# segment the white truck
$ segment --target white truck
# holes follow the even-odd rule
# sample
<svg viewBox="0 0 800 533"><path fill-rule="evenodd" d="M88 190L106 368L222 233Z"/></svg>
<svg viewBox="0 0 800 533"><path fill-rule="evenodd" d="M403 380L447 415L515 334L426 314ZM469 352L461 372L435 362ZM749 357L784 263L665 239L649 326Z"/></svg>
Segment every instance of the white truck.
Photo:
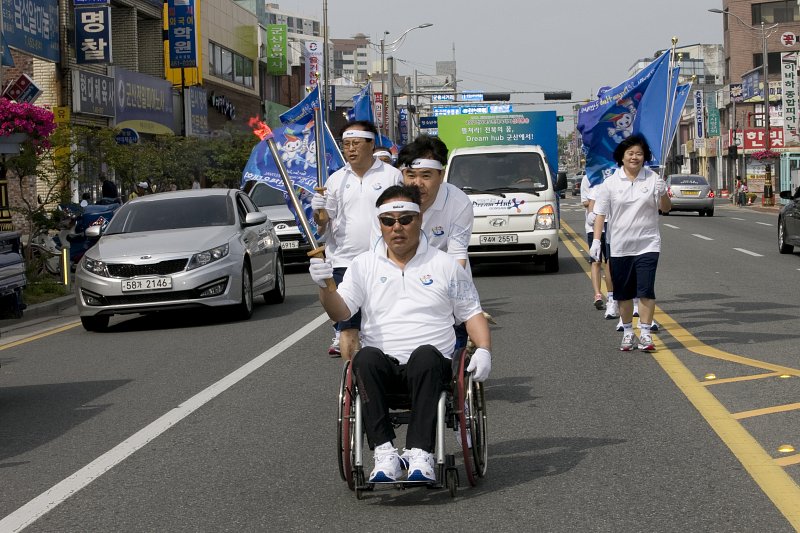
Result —
<svg viewBox="0 0 800 533"><path fill-rule="evenodd" d="M542 263L546 272L557 272L559 268L558 250L559 244L559 217L558 190L566 189L566 177L562 176L555 185L543 149L536 145L491 145L453 149L450 153L446 170L445 181L457 186L471 197L474 211L474 227L468 251L471 262L519 261Z"/></svg>

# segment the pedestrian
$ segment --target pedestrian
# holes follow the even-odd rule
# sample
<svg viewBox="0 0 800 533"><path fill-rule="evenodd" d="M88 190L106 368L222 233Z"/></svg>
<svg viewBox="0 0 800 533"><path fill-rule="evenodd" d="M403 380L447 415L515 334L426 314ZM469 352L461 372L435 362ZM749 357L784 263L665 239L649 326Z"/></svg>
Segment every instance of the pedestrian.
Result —
<svg viewBox="0 0 800 533"><path fill-rule="evenodd" d="M594 223L594 235L601 235L604 222L608 218L608 232L612 237L610 245L610 263L615 299L618 303L623 327L623 337L619 350L628 351L636 348L636 337L633 332L633 299L639 297L639 328L638 349L649 352L654 351L655 347L651 335L651 328L655 306L655 278L660 251L659 212L668 213L671 208L671 201L666 192L666 184L658 174L644 166L653 156L645 137L640 134L633 134L621 142L615 150L613 156L618 167L598 192L594 208L596 219ZM596 238L592 242L590 253L595 260L600 260L602 242Z"/></svg>
<svg viewBox="0 0 800 533"><path fill-rule="evenodd" d="M747 198L748 188L746 183L744 180L740 180L738 191L739 201L739 206L747 205Z"/></svg>
<svg viewBox="0 0 800 533"><path fill-rule="evenodd" d="M135 190L131 192L128 196L129 201L141 196L148 194L149 190L149 183L146 181L140 181L135 185Z"/></svg>
<svg viewBox="0 0 800 533"><path fill-rule="evenodd" d="M392 155L390 149L386 147L380 146L376 146L373 153L373 156L387 164L392 165L393 161L392 160Z"/></svg>
<svg viewBox="0 0 800 533"><path fill-rule="evenodd" d="M482 312L478 295L465 270L451 256L429 245L421 230L419 189L412 186L393 186L384 190L374 205L382 236L372 249L356 256L334 293L325 289L325 281L333 276L334 269L330 262L315 258L311 259L310 275L320 287L319 298L326 312L333 320L343 320L357 312L363 312L363 345L353 360L353 372L362 398L364 427L369 447L374 449L375 466L369 477L369 483L398 481L407 469L406 481L435 482L436 412L440 394L451 380L455 336L452 328L455 321L464 322L477 347L466 369L478 383L487 379L491 371L491 337L487 321ZM404 454L401 458L393 442L396 436L389 414L389 395L408 393L412 401Z"/></svg>
<svg viewBox="0 0 800 533"><path fill-rule="evenodd" d="M101 183L101 198L117 199L119 195L118 189L115 183L108 179L106 175L101 173L98 178Z"/></svg>
<svg viewBox="0 0 800 533"><path fill-rule="evenodd" d="M607 219L600 237L601 247L600 260L596 261L590 256L589 258L592 288L594 293L593 305L599 310L605 310L605 319L614 319L619 317L618 305L614 299L613 284L608 266L608 245L607 230L608 221ZM584 174L581 181L580 190L582 204L585 208L585 229L587 236L587 241L590 246L594 239L594 223L596 216L593 211L596 195L604 183L592 186L587 176ZM606 302L603 302L602 283L605 278L606 290ZM604 265L607 273L603 275Z"/></svg>
<svg viewBox="0 0 800 533"><path fill-rule="evenodd" d="M741 177L737 177L735 187L733 193L734 204L737 206L741 206L740 197L740 190L742 183Z"/></svg>
<svg viewBox="0 0 800 533"><path fill-rule="evenodd" d="M79 204L81 207L85 207L89 205L92 201L92 197L90 192L84 192L81 197L81 200Z"/></svg>
<svg viewBox="0 0 800 533"><path fill-rule="evenodd" d="M472 203L468 195L455 185L443 182L445 173L444 168L447 163L448 149L444 142L437 138L423 134L403 148L398 155L398 165L403 174L403 180L406 185L415 186L420 190L421 199L422 231L430 245L451 255L467 272L471 280L471 270L468 257L468 249L472 233L474 214ZM467 346L467 332L463 324L456 324L457 347Z"/></svg>
<svg viewBox="0 0 800 533"><path fill-rule="evenodd" d="M342 281L345 272L357 255L369 250L379 232L378 227L376 201L380 194L390 186L402 183L402 175L400 171L373 156L375 141L378 135L375 125L368 121L350 121L342 129L343 154L346 161L345 166L332 174L326 182L325 194L316 193L312 199L315 221L326 239L325 250L326 258L334 267L334 280L337 285ZM349 361L358 349L358 336L360 325L360 314L356 313L335 326L338 333L338 347L336 335L329 349L329 355ZM320 216L323 210L326 216Z"/></svg>

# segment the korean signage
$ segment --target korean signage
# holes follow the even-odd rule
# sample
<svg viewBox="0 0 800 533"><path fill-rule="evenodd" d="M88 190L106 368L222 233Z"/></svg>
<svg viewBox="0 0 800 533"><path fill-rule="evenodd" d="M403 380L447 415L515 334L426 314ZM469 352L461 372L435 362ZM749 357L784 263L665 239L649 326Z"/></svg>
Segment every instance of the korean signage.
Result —
<svg viewBox="0 0 800 533"><path fill-rule="evenodd" d="M703 90L695 90L694 93L695 126L695 139L700 139L705 138L704 121L704 109Z"/></svg>
<svg viewBox="0 0 800 533"><path fill-rule="evenodd" d="M197 136L205 136L209 134L208 117L208 99L205 89L195 86L184 89L185 129L185 133L186 137Z"/></svg>
<svg viewBox="0 0 800 533"><path fill-rule="evenodd" d="M305 85L312 88L316 86L318 82L317 74L322 71L323 53L322 46L322 42L318 41L306 41L305 46Z"/></svg>
<svg viewBox="0 0 800 533"><path fill-rule="evenodd" d="M768 147L764 141L765 137L765 131L761 128L748 128L736 131L736 143L741 149L748 150L762 150ZM770 149L784 148L783 135L783 129L770 129ZM733 139L729 137L729 143L732 143ZM728 135L733 135L732 130Z"/></svg>
<svg viewBox="0 0 800 533"><path fill-rule="evenodd" d="M798 85L797 66L798 52L786 52L781 54L782 89L783 103L782 101L783 120L783 132L784 144L793 146L800 145L800 134L798 134L798 114Z"/></svg>
<svg viewBox="0 0 800 533"><path fill-rule="evenodd" d="M780 40L783 45L789 47L793 46L799 42L798 36L791 32L786 32L781 35Z"/></svg>
<svg viewBox="0 0 800 533"><path fill-rule="evenodd" d="M168 134L174 134L173 127L173 110L172 85L169 81L115 67L115 102L116 124L118 128L129 127L143 133Z"/></svg>
<svg viewBox="0 0 800 533"><path fill-rule="evenodd" d="M99 6L81 7L75 7L75 42L76 60L77 64L96 63L112 63L111 32L111 21L110 6Z"/></svg>
<svg viewBox="0 0 800 533"><path fill-rule="evenodd" d="M470 105L460 106L456 105L446 106L435 106L431 109L434 116L440 116L466 114L508 113L513 112L513 104L485 104L483 105Z"/></svg>
<svg viewBox="0 0 800 533"><path fill-rule="evenodd" d="M436 116L423 116L425 117L420 117L419 122L419 127L428 129L429 128L438 128L438 120Z"/></svg>
<svg viewBox="0 0 800 533"><path fill-rule="evenodd" d="M758 68L746 73L742 76L742 100L747 101L755 97L760 96L760 84L761 68Z"/></svg>
<svg viewBox="0 0 800 533"><path fill-rule="evenodd" d="M115 117L114 78L74 69L72 71L73 98L73 112L109 117Z"/></svg>
<svg viewBox="0 0 800 533"><path fill-rule="evenodd" d="M60 48L58 0L2 0L3 23L2 32L9 46L21 51L52 62L60 62Z"/></svg>
<svg viewBox="0 0 800 533"><path fill-rule="evenodd" d="M540 145L544 151L554 176L558 165L558 153L556 111L542 111L540 112L526 112L503 114L465 115L441 116L437 119L439 137L449 148L506 144Z"/></svg>
<svg viewBox="0 0 800 533"><path fill-rule="evenodd" d="M730 91L730 98L732 102L738 103L742 103L744 99L743 98L743 87L741 83L738 83L729 85Z"/></svg>
<svg viewBox="0 0 800 533"><path fill-rule="evenodd" d="M268 24L266 30L266 41L267 74L272 75L287 75L288 62L287 51L287 26L282 24Z"/></svg>
<svg viewBox="0 0 800 533"><path fill-rule="evenodd" d="M24 73L18 77L16 81L8 86L3 94L3 96L18 102L33 103L42 92L41 90L28 75Z"/></svg>
<svg viewBox="0 0 800 533"><path fill-rule="evenodd" d="M198 46L195 11L195 0L168 0L167 11L169 54L170 68L193 68L197 66Z"/></svg>
<svg viewBox="0 0 800 533"><path fill-rule="evenodd" d="M379 129L386 130L388 124L388 120L384 117L383 94L380 92L374 92L374 103L375 109L376 125Z"/></svg>
<svg viewBox="0 0 800 533"><path fill-rule="evenodd" d="M399 109L398 116L398 121L399 137L398 141L400 145L404 145L409 142L408 127L408 109L404 107Z"/></svg>
<svg viewBox="0 0 800 533"><path fill-rule="evenodd" d="M720 117L719 110L717 107L714 95L709 95L707 102L706 109L708 117L707 132L708 137L718 137L720 134Z"/></svg>

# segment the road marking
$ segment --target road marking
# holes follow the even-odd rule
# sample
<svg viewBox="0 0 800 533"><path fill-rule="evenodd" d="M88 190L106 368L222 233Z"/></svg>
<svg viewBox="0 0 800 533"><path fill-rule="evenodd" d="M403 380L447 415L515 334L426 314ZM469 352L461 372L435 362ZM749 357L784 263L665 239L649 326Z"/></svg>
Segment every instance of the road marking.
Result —
<svg viewBox="0 0 800 533"><path fill-rule="evenodd" d="M673 229L680 229L679 227L671 224L666 224L666 223L662 225Z"/></svg>
<svg viewBox="0 0 800 533"><path fill-rule="evenodd" d="M784 467L793 465L800 464L800 454L796 454L791 456L776 458L775 463L779 465Z"/></svg>
<svg viewBox="0 0 800 533"><path fill-rule="evenodd" d="M756 224L763 225L771 227L774 225L770 223L760 222L756 222Z"/></svg>
<svg viewBox="0 0 800 533"><path fill-rule="evenodd" d="M734 250L738 251L745 254L755 257L763 257L763 255L761 254L744 249L740 248L734 248Z"/></svg>
<svg viewBox="0 0 800 533"><path fill-rule="evenodd" d="M24 344L58 333L71 329L81 324L80 322L73 322L68 324L51 329L17 340L0 345L0 351L4 350Z"/></svg>
<svg viewBox="0 0 800 533"><path fill-rule="evenodd" d="M330 322L326 313L319 316L292 334L269 349L160 417L93 461L0 520L0 531L20 531L44 515L117 465L201 407L257 370L323 324Z"/></svg>
<svg viewBox="0 0 800 533"><path fill-rule="evenodd" d="M741 376L729 378L718 379L707 381L702 382L704 386L718 385L716 384L736 383L746 381L754 380L771 378L780 376L782 374L779 372L772 372L768 373L765 373L753 375Z"/></svg>
<svg viewBox="0 0 800 533"><path fill-rule="evenodd" d="M735 217L730 217L731 220L745 221L746 219Z"/></svg>
<svg viewBox="0 0 800 533"><path fill-rule="evenodd" d="M715 239L699 234L692 234L692 236L694 236L703 240L709 241L713 241Z"/></svg>
<svg viewBox="0 0 800 533"><path fill-rule="evenodd" d="M792 411L796 410L800 410L800 403L792 403L794 404L789 404L764 408L734 413L731 415L737 420L770 414Z"/></svg>

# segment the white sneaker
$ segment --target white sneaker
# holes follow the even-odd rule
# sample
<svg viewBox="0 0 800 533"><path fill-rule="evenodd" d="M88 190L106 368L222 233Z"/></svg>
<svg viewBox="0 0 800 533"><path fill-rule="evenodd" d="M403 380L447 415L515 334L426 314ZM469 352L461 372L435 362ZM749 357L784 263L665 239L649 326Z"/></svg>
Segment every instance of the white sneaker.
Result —
<svg viewBox="0 0 800 533"><path fill-rule="evenodd" d="M621 332L624 330L622 319L620 318L618 323L616 327L616 331Z"/></svg>
<svg viewBox="0 0 800 533"><path fill-rule="evenodd" d="M624 333L620 348L621 351L629 351L633 350L636 343L636 339L635 335L631 332L632 333Z"/></svg>
<svg viewBox="0 0 800 533"><path fill-rule="evenodd" d="M653 352L657 350L653 342L651 335L648 333L642 333L639 338L638 349L645 352Z"/></svg>
<svg viewBox="0 0 800 533"><path fill-rule="evenodd" d="M653 320L651 324L651 331L654 332L658 332L660 328L655 320Z"/></svg>
<svg viewBox="0 0 800 533"><path fill-rule="evenodd" d="M396 448L392 447L382 450L380 446L376 447L374 456L375 466L369 478L369 483L382 482L392 482L396 481L402 476L403 472L402 464Z"/></svg>
<svg viewBox="0 0 800 533"><path fill-rule="evenodd" d="M608 301L606 306L605 317L607 319L614 319L620 317L619 313L618 304L616 300Z"/></svg>
<svg viewBox="0 0 800 533"><path fill-rule="evenodd" d="M414 448L410 450L404 450L404 457L408 459L408 472L407 481L430 482L436 482L434 466L435 463L433 454L418 448Z"/></svg>

